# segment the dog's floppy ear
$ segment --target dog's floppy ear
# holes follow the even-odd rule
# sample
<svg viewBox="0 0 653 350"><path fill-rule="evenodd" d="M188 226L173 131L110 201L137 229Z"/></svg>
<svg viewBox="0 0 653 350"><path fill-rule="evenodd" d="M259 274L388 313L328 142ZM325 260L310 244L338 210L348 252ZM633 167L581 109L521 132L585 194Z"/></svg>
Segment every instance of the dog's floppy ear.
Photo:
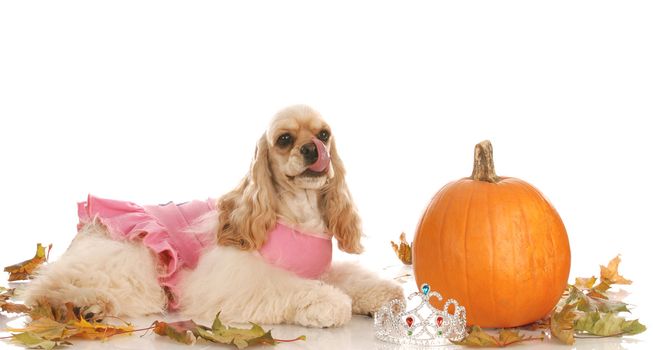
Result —
<svg viewBox="0 0 653 350"><path fill-rule="evenodd" d="M221 197L218 202L219 222L217 237L218 244L237 247L244 250L259 249L264 242L266 233L273 228L277 220L276 214L277 200L272 181L268 158L269 148L265 133L258 142L256 152L248 174L241 182L237 188Z"/></svg>
<svg viewBox="0 0 653 350"><path fill-rule="evenodd" d="M362 252L363 248L361 244L361 226L359 217L345 180L345 171L343 163L338 154L336 148L335 141L332 137L330 148L331 161L334 173L322 194L320 204L324 221L327 223L328 231L334 235L338 242L339 249L345 252L358 254Z"/></svg>

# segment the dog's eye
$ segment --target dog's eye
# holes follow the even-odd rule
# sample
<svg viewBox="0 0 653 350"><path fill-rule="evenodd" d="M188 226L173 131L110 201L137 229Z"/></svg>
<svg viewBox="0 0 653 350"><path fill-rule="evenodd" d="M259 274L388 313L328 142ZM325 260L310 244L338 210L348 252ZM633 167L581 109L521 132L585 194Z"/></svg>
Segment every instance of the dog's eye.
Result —
<svg viewBox="0 0 653 350"><path fill-rule="evenodd" d="M281 147L286 147L292 144L293 140L293 137L289 133L285 133L278 137L278 138L276 142L277 145Z"/></svg>
<svg viewBox="0 0 653 350"><path fill-rule="evenodd" d="M317 138L324 142L326 142L329 140L330 134L327 130L323 130L318 133Z"/></svg>

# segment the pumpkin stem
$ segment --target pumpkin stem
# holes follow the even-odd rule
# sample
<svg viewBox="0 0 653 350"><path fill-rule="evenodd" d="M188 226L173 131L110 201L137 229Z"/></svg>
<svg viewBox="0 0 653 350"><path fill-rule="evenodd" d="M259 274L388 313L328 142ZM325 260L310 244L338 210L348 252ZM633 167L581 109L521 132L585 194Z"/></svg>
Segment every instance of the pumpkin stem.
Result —
<svg viewBox="0 0 653 350"><path fill-rule="evenodd" d="M474 180L495 183L499 182L501 179L496 175L493 158L493 148L491 143L488 139L479 143L475 147L474 162L474 166L471 178Z"/></svg>

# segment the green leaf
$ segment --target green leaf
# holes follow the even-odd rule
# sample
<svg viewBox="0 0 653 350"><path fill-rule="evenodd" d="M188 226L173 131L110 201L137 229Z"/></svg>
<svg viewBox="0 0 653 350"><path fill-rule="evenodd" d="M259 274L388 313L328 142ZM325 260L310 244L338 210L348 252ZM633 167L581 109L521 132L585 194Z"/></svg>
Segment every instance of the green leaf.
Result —
<svg viewBox="0 0 653 350"><path fill-rule="evenodd" d="M579 332L583 332L594 335L603 336L613 336L627 334L631 335L640 333L646 330L646 327L637 320L631 320L627 321L622 317L618 316L614 313L589 312L580 317L574 324L574 329Z"/></svg>
<svg viewBox="0 0 653 350"><path fill-rule="evenodd" d="M254 323L250 323L251 328L247 329L232 327L227 327L223 325L219 318L220 313L218 313L214 321L211 329L204 327L199 327L197 330L197 335L206 340L213 342L225 344L232 344L241 349L242 349L250 345L262 344L273 345L277 343L272 336L270 331L266 332L262 327Z"/></svg>
<svg viewBox="0 0 653 350"><path fill-rule="evenodd" d="M624 334L633 335L638 334L643 332L647 329L645 325L641 324L638 319L634 319L636 320L626 320L622 326L623 331L624 329Z"/></svg>
<svg viewBox="0 0 653 350"><path fill-rule="evenodd" d="M225 328L221 321L219 317L221 312L219 312L217 313L211 328L213 330L223 329Z"/></svg>
<svg viewBox="0 0 653 350"><path fill-rule="evenodd" d="M35 334L31 332L23 332L25 333L14 334L12 337L13 340L29 348L35 349L39 349L50 350L59 345L57 342L50 340L44 339Z"/></svg>
<svg viewBox="0 0 653 350"><path fill-rule="evenodd" d="M221 333L214 333L213 330L200 327L200 328L197 329L198 334L198 338L199 337L212 342L226 344L231 344L232 338L224 335Z"/></svg>

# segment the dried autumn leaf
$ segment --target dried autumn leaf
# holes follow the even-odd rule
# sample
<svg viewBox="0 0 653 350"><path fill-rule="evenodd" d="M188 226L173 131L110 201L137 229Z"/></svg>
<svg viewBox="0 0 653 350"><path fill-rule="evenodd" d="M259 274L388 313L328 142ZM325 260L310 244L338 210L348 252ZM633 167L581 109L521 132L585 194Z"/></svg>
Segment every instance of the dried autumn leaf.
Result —
<svg viewBox="0 0 653 350"><path fill-rule="evenodd" d="M578 316L575 310L576 310L577 303L567 303L559 311L555 311L551 317L551 331L552 335L564 343L569 345L574 344L574 321Z"/></svg>
<svg viewBox="0 0 653 350"><path fill-rule="evenodd" d="M11 313L25 313L29 312L30 308L23 304L17 304L9 302L6 302L0 301L0 309L6 312Z"/></svg>
<svg viewBox="0 0 653 350"><path fill-rule="evenodd" d="M591 289L594 285L597 279L595 276L593 276L589 278L578 278L580 277L575 278L575 282L574 286L580 289L586 290L587 289Z"/></svg>
<svg viewBox="0 0 653 350"><path fill-rule="evenodd" d="M16 334L11 337L13 341L32 349L39 349L50 350L61 344L71 344L66 342L58 342L41 338L39 336L29 332L24 333Z"/></svg>
<svg viewBox="0 0 653 350"><path fill-rule="evenodd" d="M595 297L591 290L587 295L574 285L568 287L569 295L566 300L567 305L572 302L577 303L577 311L590 312L596 311L605 312L612 312L616 313L621 312L630 312L626 303L616 300L612 300L608 298L602 298Z"/></svg>
<svg viewBox="0 0 653 350"><path fill-rule="evenodd" d="M66 325L49 318L40 318L40 319L32 321L26 324L24 328L10 328L6 331L13 332L30 333L44 339L51 340L61 340L67 337L66 333L67 329Z"/></svg>
<svg viewBox="0 0 653 350"><path fill-rule="evenodd" d="M47 249L39 242L37 245L37 250L35 255L32 259L26 260L17 264L5 267L4 271L9 273L8 281L28 280L32 276L35 269L45 262L52 246L53 245L49 245Z"/></svg>
<svg viewBox="0 0 653 350"><path fill-rule="evenodd" d="M596 283L596 277L586 278L576 278L574 285L568 286L567 292L559 304L564 306L554 313L551 320L551 330L552 334L566 344L574 344L574 334L589 334L599 336L615 336L636 334L645 331L646 327L637 320L628 320L617 315L622 312L630 312L627 304L617 299L611 294L607 293L613 284L628 284L633 283L619 274L618 269L621 257L617 256L609 262L608 266L601 266L601 274L599 284Z"/></svg>
<svg viewBox="0 0 653 350"><path fill-rule="evenodd" d="M400 243L398 244L392 241L390 243L398 258L406 265L412 265L412 249L411 245L407 242L405 237L405 233L402 232L400 236Z"/></svg>
<svg viewBox="0 0 653 350"><path fill-rule="evenodd" d="M266 332L263 328L256 324L251 323L251 329L244 329L233 327L227 327L222 324L219 318L220 313L218 313L212 325L212 329L199 329L199 336L210 341L226 344L233 344L240 349L242 349L250 345L260 344L275 345L276 343L270 332Z"/></svg>
<svg viewBox="0 0 653 350"><path fill-rule="evenodd" d="M77 321L68 323L69 328L70 326L71 337L73 337L91 340L105 340L114 335L130 333L134 331L133 325L127 323L123 326L111 325L108 324L95 322L91 323L82 318Z"/></svg>
<svg viewBox="0 0 653 350"><path fill-rule="evenodd" d="M576 331L599 336L614 336L627 334L632 335L640 333L646 330L646 327L637 320L632 320L628 321L614 313L589 312L585 314L575 322L574 327Z"/></svg>
<svg viewBox="0 0 653 350"><path fill-rule="evenodd" d="M50 347L53 343L58 344L70 344L64 341L73 338L96 340L105 340L112 336L119 334L130 333L134 331L133 327L127 323L123 325L114 325L103 323L94 322L92 323L80 317L78 309L73 307L72 303L66 303L63 307L55 308L45 301L40 301L29 313L32 320L22 328L11 328L6 331L13 332L21 332L13 335L14 340L20 342L29 347L36 346L42 348ZM38 345L30 345L33 343Z"/></svg>
<svg viewBox="0 0 653 350"><path fill-rule="evenodd" d="M13 297L13 289L7 289L3 287L0 287L0 310L11 313L27 313L30 309L25 305L21 304L17 304L9 301L10 298Z"/></svg>
<svg viewBox="0 0 653 350"><path fill-rule="evenodd" d="M59 319L54 315L55 313L52 306L48 302L44 300L39 300L35 306L33 306L29 314L33 321L42 318L47 318L55 320Z"/></svg>
<svg viewBox="0 0 653 350"><path fill-rule="evenodd" d="M478 326L473 326L471 330L466 337L466 338L460 341L455 341L452 343L459 345L478 347L494 347L498 346L498 342L496 338L484 331Z"/></svg>
<svg viewBox="0 0 653 350"><path fill-rule="evenodd" d="M490 334L478 326L473 326L466 338L461 341L453 341L454 344L475 347L503 347L528 341L539 340L544 340L544 335L526 337L524 334L520 334L518 330L510 329L501 329L499 332L498 337Z"/></svg>
<svg viewBox="0 0 653 350"><path fill-rule="evenodd" d="M519 343L525 340L525 336L519 333L518 331L514 330L506 329L502 329L499 333L499 338L500 346L507 346L513 344Z"/></svg>
<svg viewBox="0 0 653 350"><path fill-rule="evenodd" d="M300 340L305 340L304 336L291 340L277 340L273 338L270 331L266 331L257 324L251 323L251 329L244 329L233 327L227 327L223 325L219 318L220 313L218 313L215 318L211 328L201 325L197 325L194 321L190 320L170 323L159 321L155 321L154 326L154 332L159 335L166 336L178 342L186 344L194 344L198 338L217 343L232 345L242 349L250 345L260 344L265 345L273 345L279 342L290 342Z"/></svg>
<svg viewBox="0 0 653 350"><path fill-rule="evenodd" d="M188 320L186 321L182 321L169 323L160 321L155 321L154 326L154 333L162 336L166 336L178 342L189 345L196 342L196 334L199 326L192 320Z"/></svg>
<svg viewBox="0 0 653 350"><path fill-rule="evenodd" d="M79 319L80 317L79 308L77 312L73 311L74 308L72 303L65 303L63 306L55 307L49 304L48 300L39 300L36 305L32 306L32 307L28 314L32 320L37 320L41 318L48 318L64 324Z"/></svg>
<svg viewBox="0 0 653 350"><path fill-rule="evenodd" d="M587 295L590 297L597 299L609 299L609 296L605 293L611 288L611 284L605 281L601 281L599 284L589 290L588 291Z"/></svg>
<svg viewBox="0 0 653 350"><path fill-rule="evenodd" d="M622 325L622 329L625 333L623 334L632 335L638 334L643 332L647 329L645 325L641 324L638 319L634 319L636 320L626 320Z"/></svg>
<svg viewBox="0 0 653 350"><path fill-rule="evenodd" d="M601 272L601 281L610 284L620 284L627 285L632 283L632 281L624 278L623 276L619 275L618 271L618 267L621 260L619 255L618 255L609 262L607 267L602 265L600 266Z"/></svg>

